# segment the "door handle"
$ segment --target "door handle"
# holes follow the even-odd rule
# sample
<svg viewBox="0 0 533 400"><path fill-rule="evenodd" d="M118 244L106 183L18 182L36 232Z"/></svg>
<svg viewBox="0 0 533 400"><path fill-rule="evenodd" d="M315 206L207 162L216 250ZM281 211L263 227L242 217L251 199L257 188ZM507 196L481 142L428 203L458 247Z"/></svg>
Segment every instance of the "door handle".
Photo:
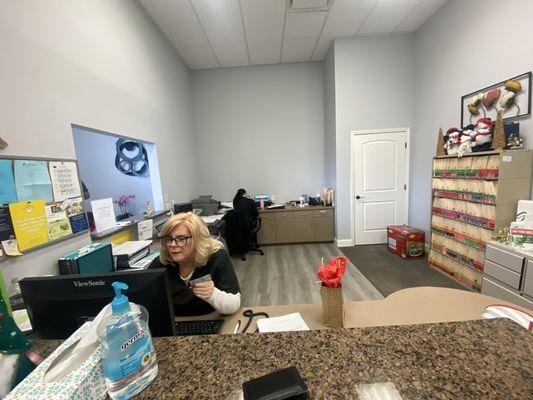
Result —
<svg viewBox="0 0 533 400"><path fill-rule="evenodd" d="M357 195L354 197L359 200L360 199L364 197L365 196L361 196Z"/></svg>

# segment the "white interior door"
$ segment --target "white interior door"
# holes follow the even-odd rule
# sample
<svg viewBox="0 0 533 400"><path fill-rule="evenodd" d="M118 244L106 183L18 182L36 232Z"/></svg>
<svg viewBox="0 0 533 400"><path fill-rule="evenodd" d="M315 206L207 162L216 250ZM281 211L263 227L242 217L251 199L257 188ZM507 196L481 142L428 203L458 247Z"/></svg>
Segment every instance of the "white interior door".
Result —
<svg viewBox="0 0 533 400"><path fill-rule="evenodd" d="M352 174L354 178L353 186L354 222L355 245L368 244L386 243L388 225L396 225L407 224L407 209L408 193L407 189L408 177L408 130L402 130L394 131L388 130L382 133L360 134L354 134L352 158L354 170Z"/></svg>

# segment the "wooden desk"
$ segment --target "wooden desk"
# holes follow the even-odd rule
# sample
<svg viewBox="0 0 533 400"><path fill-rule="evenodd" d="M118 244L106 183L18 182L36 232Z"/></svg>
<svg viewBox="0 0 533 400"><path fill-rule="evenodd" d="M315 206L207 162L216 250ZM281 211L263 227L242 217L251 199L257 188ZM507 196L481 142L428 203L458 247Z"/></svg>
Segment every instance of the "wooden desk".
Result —
<svg viewBox="0 0 533 400"><path fill-rule="evenodd" d="M330 242L334 240L334 208L321 206L295 207L289 207L282 209L268 210L270 209L259 210L259 215L261 219L261 228L258 234L258 244L302 243L323 242Z"/></svg>

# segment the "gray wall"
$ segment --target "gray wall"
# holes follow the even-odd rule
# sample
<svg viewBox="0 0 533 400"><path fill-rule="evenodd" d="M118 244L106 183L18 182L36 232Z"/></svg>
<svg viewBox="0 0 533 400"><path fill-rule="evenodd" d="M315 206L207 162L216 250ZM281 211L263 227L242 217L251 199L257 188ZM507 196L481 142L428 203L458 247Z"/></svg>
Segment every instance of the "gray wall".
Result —
<svg viewBox="0 0 533 400"><path fill-rule="evenodd" d="M384 36L364 38L343 38L334 40L336 132L336 219L337 239L342 241L351 240L351 224L352 214L350 197L351 173L351 131L356 130L409 127L413 126L415 65L415 44L413 35L402 35L400 36Z"/></svg>
<svg viewBox="0 0 533 400"><path fill-rule="evenodd" d="M324 106L322 62L289 64L193 71L192 76L194 129L199 150L198 167L200 174L198 193L214 194L219 200L230 200L239 187L244 187L250 195L259 193L276 194L276 201L285 201L297 198L304 192L314 196L324 187Z"/></svg>
<svg viewBox="0 0 533 400"><path fill-rule="evenodd" d="M334 46L331 45L323 62L324 76L324 123L325 145L325 184L329 187L336 189L336 140L335 109L336 105L335 100L335 63Z"/></svg>
<svg viewBox="0 0 533 400"><path fill-rule="evenodd" d="M168 193L170 199L187 200L192 196L195 177L194 139L192 131L189 70L134 1L122 0L80 0L31 1L0 1L0 47L2 60L0 64L0 136L10 144L0 155L75 158L71 127L73 123L157 143L163 191ZM1 267L7 282L14 276L37 275L57 272L57 258L89 241L88 234L2 263Z"/></svg>
<svg viewBox="0 0 533 400"><path fill-rule="evenodd" d="M447 128L460 125L460 99L463 95L531 70L533 65L533 0L502 1L498 0L452 0L445 4L416 34L416 64L415 129L412 141L411 195L409 224L419 228L429 230L431 171L439 127ZM520 130L527 148L533 146L533 125L529 118L520 122Z"/></svg>

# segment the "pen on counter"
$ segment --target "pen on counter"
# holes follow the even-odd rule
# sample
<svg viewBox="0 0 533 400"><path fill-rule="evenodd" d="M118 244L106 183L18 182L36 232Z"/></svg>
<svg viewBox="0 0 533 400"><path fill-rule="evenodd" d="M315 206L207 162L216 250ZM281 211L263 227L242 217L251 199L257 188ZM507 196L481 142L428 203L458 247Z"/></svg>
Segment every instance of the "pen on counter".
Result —
<svg viewBox="0 0 533 400"><path fill-rule="evenodd" d="M238 320L235 326L233 333L234 334L238 333L238 331L240 327L241 322L242 321Z"/></svg>

